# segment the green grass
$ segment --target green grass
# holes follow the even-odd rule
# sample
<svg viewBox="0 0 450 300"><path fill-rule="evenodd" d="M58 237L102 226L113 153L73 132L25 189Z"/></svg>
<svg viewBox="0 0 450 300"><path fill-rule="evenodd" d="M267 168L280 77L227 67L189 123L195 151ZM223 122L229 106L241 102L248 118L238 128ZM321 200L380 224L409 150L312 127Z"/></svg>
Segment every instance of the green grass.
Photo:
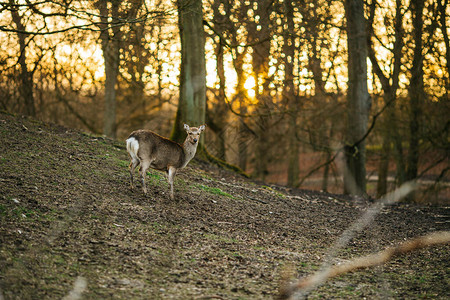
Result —
<svg viewBox="0 0 450 300"><path fill-rule="evenodd" d="M115 162L121 167L124 168L128 168L129 166L129 162L127 161L116 158L114 158Z"/></svg>
<svg viewBox="0 0 450 300"><path fill-rule="evenodd" d="M163 173L157 172L153 172L147 171L147 175L153 180L153 179L158 180L164 180L165 178L165 176L161 174Z"/></svg>
<svg viewBox="0 0 450 300"><path fill-rule="evenodd" d="M223 191L219 188L206 186L204 185L198 184L194 186L199 189L215 195L223 196L228 197L234 199L234 196Z"/></svg>
<svg viewBox="0 0 450 300"><path fill-rule="evenodd" d="M10 219L21 219L25 220L32 219L39 219L40 215L35 211L22 206L10 207L10 208L6 205L1 204L0 207L0 216L3 216Z"/></svg>
<svg viewBox="0 0 450 300"><path fill-rule="evenodd" d="M0 204L0 215L4 215L2 216L6 215L6 207L4 205Z"/></svg>
<svg viewBox="0 0 450 300"><path fill-rule="evenodd" d="M279 192L268 186L262 186L262 188L272 193L273 193L280 198L285 198L287 197L283 194Z"/></svg>

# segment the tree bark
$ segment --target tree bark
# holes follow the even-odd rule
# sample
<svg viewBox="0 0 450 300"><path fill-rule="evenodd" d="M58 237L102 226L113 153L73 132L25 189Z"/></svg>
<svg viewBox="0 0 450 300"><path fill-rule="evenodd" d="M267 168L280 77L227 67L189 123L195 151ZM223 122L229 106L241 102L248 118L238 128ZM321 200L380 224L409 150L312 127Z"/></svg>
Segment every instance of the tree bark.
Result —
<svg viewBox="0 0 450 300"><path fill-rule="evenodd" d="M245 119L244 117L247 113L246 98L245 94L246 92L244 87L245 79L244 75L243 66L244 53L241 54L237 49L234 49L234 57L233 61L234 67L236 71L237 77L237 92L236 96L234 100L238 101L239 107L239 112L237 128L238 140L238 165L241 169L245 171L247 166L248 154L248 149L249 131L247 126L245 123Z"/></svg>
<svg viewBox="0 0 450 300"><path fill-rule="evenodd" d="M205 53L205 39L203 25L202 0L178 0L177 3L181 44L181 62L180 85L180 94L178 107L172 138L180 143L183 140L185 135L183 128L183 122L191 126L197 126L205 123L206 103L206 76ZM203 143L203 136L199 142Z"/></svg>
<svg viewBox="0 0 450 300"><path fill-rule="evenodd" d="M255 175L263 180L268 173L269 149L270 144L267 138L271 136L270 129L270 116L271 98L268 87L269 83L268 77L270 50L270 17L272 1L266 0L257 0L257 8L255 12L260 18L259 23L254 22L250 23L248 28L249 32L248 37L250 43L256 43L253 47L252 60L252 64L255 81L255 90L258 101L256 108L257 113L256 128L256 146ZM258 25L261 28L257 29Z"/></svg>
<svg viewBox="0 0 450 300"><path fill-rule="evenodd" d="M449 2L448 0L444 0L444 4L443 5L441 0L438 0L437 2L440 15L440 23L441 29L443 36L446 53L445 52L446 63L447 73L449 77L447 77L446 86L447 84L446 92L449 93L450 89L450 41L448 31L449 27L448 29L446 18L448 17L446 12Z"/></svg>
<svg viewBox="0 0 450 300"><path fill-rule="evenodd" d="M409 134L409 147L407 159L406 180L414 180L417 176L418 170L419 154L420 126L419 121L421 106L424 96L423 67L422 41L423 27L423 18L424 0L411 0L411 7L413 18L413 36L415 45L414 48L413 60L411 72L411 78L409 87L410 107Z"/></svg>
<svg viewBox="0 0 450 300"><path fill-rule="evenodd" d="M294 22L294 13L292 3L289 1L285 1L284 6L285 20L287 27L284 33L284 42L283 51L285 55L284 57L285 75L283 90L283 96L288 107L289 112L288 116L289 120L288 134L289 138L288 153L288 180L287 182L288 186L293 186L298 182L299 176L299 143L297 137L297 125L298 105L293 80L294 76L293 72L294 68L294 49L295 45Z"/></svg>
<svg viewBox="0 0 450 300"><path fill-rule="evenodd" d="M347 171L344 175L344 192L349 194L360 195L365 195L366 189L366 172L365 163L366 159L365 142L362 138L366 132L371 102L367 86L367 49L366 26L364 15L364 0L345 0L345 6L347 25L348 49L348 83L347 102L348 116L346 157Z"/></svg>
<svg viewBox="0 0 450 300"><path fill-rule="evenodd" d="M215 95L215 102L210 101L207 106L207 121L210 128L216 134L216 154L219 159L226 161L226 144L225 142L228 119L228 114L229 110L226 101L226 83L224 55L225 52L226 40L222 37L226 35L226 31L228 24L227 22L229 17L223 15L220 10L220 6L223 2L214 2L212 5L214 19L213 28L214 31L219 33L219 42L215 46L215 51L217 66L217 75L219 83L217 90L213 88Z"/></svg>
<svg viewBox="0 0 450 300"><path fill-rule="evenodd" d="M121 37L120 26L113 26L111 30L108 28L111 23L107 21L110 15L115 23L119 18L119 1L97 1L95 4L100 13L102 24L99 26L101 31L100 36L105 68L105 80L104 103L104 114L103 135L114 138L116 134L116 92L117 78L119 71L119 65L120 43ZM108 7L108 3L110 3L110 8Z"/></svg>
<svg viewBox="0 0 450 300"><path fill-rule="evenodd" d="M218 102L215 106L215 111L214 122L219 125L217 133L218 141L218 148L217 146L218 154L219 159L226 160L225 134L226 125L228 108L225 102L225 88L226 90L225 81L224 52L222 43L219 43L216 55L217 59L217 71L219 79L219 89Z"/></svg>
<svg viewBox="0 0 450 300"><path fill-rule="evenodd" d="M403 50L404 43L403 42L403 21L402 4L400 0L396 0L396 12L394 24L395 28L395 38L393 51L393 62L392 73L387 76L385 76L376 58L375 51L370 37L374 36L373 23L375 12L376 1L372 2L370 9L368 32L369 30L368 45L369 57L373 67L374 72L379 79L383 90L384 104L387 105L386 114L386 120L383 132L383 146L379 168L379 177L377 191L378 196L384 195L387 191L387 185L388 167L390 154L391 142L393 145L393 155L396 163L397 179L399 185L405 182L405 168L402 141L402 137L399 132L398 123L398 119L396 111L396 106L397 98L396 94L399 87L399 75L401 71Z"/></svg>
<svg viewBox="0 0 450 300"><path fill-rule="evenodd" d="M29 34L23 33L26 29L22 22L22 18L17 10L11 10L12 19L16 26L20 49L19 58L18 62L20 67L20 81L19 92L23 102L24 106L22 111L26 115L34 117L36 116L36 111L33 90L34 83L33 82L33 72L29 71L26 61L26 49L27 45L26 40Z"/></svg>
<svg viewBox="0 0 450 300"><path fill-rule="evenodd" d="M380 155L380 162L378 167L378 171L377 194L377 198L379 198L386 194L388 189L387 189L389 165L390 149L391 147L390 142L391 144L390 136L386 133L383 135L382 147ZM388 129L384 125L385 133Z"/></svg>
<svg viewBox="0 0 450 300"><path fill-rule="evenodd" d="M116 93L117 77L119 72L118 68L119 64L119 48L116 42L108 42L102 39L102 46L105 63L105 96L104 94L105 104L103 134L109 137L114 138L116 133Z"/></svg>

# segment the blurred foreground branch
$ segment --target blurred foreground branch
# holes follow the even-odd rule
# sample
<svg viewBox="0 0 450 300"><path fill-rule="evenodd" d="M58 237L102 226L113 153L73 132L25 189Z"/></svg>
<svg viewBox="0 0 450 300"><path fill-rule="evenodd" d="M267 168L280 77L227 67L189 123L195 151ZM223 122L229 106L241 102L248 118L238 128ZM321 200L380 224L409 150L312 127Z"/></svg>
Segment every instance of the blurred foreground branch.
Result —
<svg viewBox="0 0 450 300"><path fill-rule="evenodd" d="M64 300L75 300L82 299L82 294L86 291L87 287L87 282L85 278L81 276L78 276L75 281L73 287L73 289L69 292L70 293L61 299Z"/></svg>
<svg viewBox="0 0 450 300"><path fill-rule="evenodd" d="M405 197L417 188L417 185L413 182L407 182L392 192L387 194L368 208L364 214L343 232L337 240L330 248L319 271L312 275L313 280L310 280L308 285L303 284L300 288L297 283L290 286L282 284L280 295L280 299L288 299L295 294L300 298L304 297L312 290L326 281L329 277L333 268L332 264L332 260L337 254L340 249L344 248L353 237L369 225L379 213L383 207L396 203ZM304 280L299 280L300 282Z"/></svg>
<svg viewBox="0 0 450 300"><path fill-rule="evenodd" d="M283 287L280 292L279 299L290 299L298 292L313 286L317 286L321 282L328 279L360 269L380 265L385 263L397 256L416 250L431 246L442 244L450 243L450 231L442 231L433 233L407 241L395 247L390 247L377 253L353 259L353 260L343 264L330 267L325 278L322 278L322 274L316 274L299 280L295 283L289 286Z"/></svg>

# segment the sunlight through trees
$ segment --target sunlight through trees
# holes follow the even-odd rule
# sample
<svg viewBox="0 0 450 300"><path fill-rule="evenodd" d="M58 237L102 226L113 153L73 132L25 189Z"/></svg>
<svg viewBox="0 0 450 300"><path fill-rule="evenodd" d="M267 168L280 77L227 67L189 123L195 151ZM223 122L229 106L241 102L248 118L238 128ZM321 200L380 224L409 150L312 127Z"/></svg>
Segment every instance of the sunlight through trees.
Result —
<svg viewBox="0 0 450 300"><path fill-rule="evenodd" d="M365 1L356 15L361 36L358 47L367 47L367 53L352 49L351 32L347 30L350 21L343 1L311 0L296 2L258 0L234 1L198 1L199 17L178 18L183 1L148 0L105 1L29 1L9 0L0 2L0 71L0 109L122 139L133 129L150 128L167 136L182 122L204 121L208 124L205 145L209 152L259 178L271 182L297 187L343 192L343 165L352 169L351 174L362 194L381 195L406 181L418 179L427 182L415 197L428 193L436 198L448 197L448 159L450 43L450 7L447 0L415 0ZM356 70L362 84L367 86L359 95L353 92L352 59L357 59L368 68ZM179 108L188 104L192 97L200 101L184 111L198 112L198 116L176 115ZM192 35L180 36L180 28L185 28L196 19L197 28ZM363 110L353 110L350 99L365 101ZM199 75L199 89L192 95L192 75ZM360 146L346 152L345 165L340 154L350 146ZM353 166L357 160L359 172ZM189 48L191 42L198 46Z"/></svg>

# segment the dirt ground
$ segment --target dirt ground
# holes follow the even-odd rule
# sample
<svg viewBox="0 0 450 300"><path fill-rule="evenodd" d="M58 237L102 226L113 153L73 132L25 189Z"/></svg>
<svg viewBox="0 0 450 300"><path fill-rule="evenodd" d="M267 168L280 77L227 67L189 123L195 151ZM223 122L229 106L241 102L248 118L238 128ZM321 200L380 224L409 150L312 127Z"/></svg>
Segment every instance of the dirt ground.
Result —
<svg viewBox="0 0 450 300"><path fill-rule="evenodd" d="M308 275L319 269L330 246L338 239L339 235L372 204L368 201L337 195L265 185L197 160L192 161L188 167L177 175L175 184L176 202L168 198L166 179L162 173L153 170L148 179L149 195L145 197L138 186L133 192L129 187L128 160L123 141L115 141L18 116L0 113L0 299L75 299L79 296L83 299L272 299L277 296L282 274L290 274L295 277ZM396 258L385 265L348 274L329 281L309 294L308 299L328 298L339 299L450 299L450 245L440 245ZM408 239L431 232L450 229L450 206L423 206L400 203L383 209L374 222L352 239L348 245L340 250L334 262L338 263L383 249Z"/></svg>

